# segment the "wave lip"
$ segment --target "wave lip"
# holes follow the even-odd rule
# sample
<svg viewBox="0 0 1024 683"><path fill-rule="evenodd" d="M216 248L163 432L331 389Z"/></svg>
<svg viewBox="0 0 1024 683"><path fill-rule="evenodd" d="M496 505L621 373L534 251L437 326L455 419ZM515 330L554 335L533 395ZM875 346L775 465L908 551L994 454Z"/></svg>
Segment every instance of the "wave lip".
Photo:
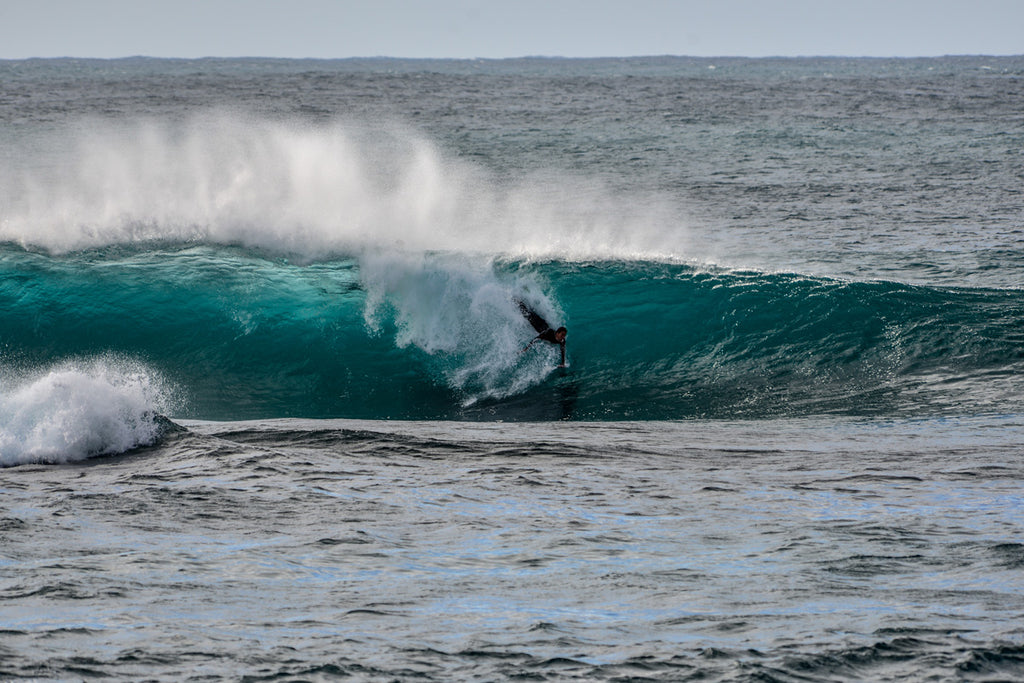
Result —
<svg viewBox="0 0 1024 683"><path fill-rule="evenodd" d="M118 454L143 446L152 445L166 432L169 421L159 413L168 406L168 392L160 378L144 368L130 362L105 359L82 364L66 363L20 381L2 381L3 392L0 398L0 467L35 463L59 464L82 460L93 456Z"/></svg>

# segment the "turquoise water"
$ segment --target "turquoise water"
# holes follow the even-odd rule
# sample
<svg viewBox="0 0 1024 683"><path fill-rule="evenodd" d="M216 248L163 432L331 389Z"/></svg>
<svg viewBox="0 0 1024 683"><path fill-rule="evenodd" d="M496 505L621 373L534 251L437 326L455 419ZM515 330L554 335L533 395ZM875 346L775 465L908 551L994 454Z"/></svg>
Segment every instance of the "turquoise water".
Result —
<svg viewBox="0 0 1024 683"><path fill-rule="evenodd" d="M819 414L929 417L960 414L968 402L972 412L1019 412L1023 304L1016 290L934 287L879 281L856 282L791 274L731 270L653 261L520 261L462 254L373 256L365 267L356 258L301 265L235 248L188 247L79 252L59 257L8 248L3 253L0 293L5 357L28 370L92 357L133 358L178 391L168 412L190 418L354 417L364 419L568 419L597 420L790 417ZM568 369L557 369L557 349L546 344L522 351L534 334L512 301L524 296L556 325L569 326Z"/></svg>

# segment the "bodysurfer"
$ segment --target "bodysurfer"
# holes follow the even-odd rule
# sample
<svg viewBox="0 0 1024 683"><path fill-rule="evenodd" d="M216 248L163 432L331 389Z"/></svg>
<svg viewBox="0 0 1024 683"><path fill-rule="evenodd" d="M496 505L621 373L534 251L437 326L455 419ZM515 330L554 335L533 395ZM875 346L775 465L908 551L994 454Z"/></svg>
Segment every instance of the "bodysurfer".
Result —
<svg viewBox="0 0 1024 683"><path fill-rule="evenodd" d="M565 367L565 342L568 330L564 327L553 329L547 321L522 301L518 299L513 299L523 316L538 333L522 351L527 351L536 341L540 340L560 345L561 359L560 367Z"/></svg>

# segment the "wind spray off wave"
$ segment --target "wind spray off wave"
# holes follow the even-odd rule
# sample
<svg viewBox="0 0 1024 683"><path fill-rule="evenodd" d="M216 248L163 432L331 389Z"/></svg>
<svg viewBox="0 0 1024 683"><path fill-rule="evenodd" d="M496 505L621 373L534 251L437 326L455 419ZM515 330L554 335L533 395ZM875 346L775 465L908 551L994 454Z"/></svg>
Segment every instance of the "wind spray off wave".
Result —
<svg viewBox="0 0 1024 683"><path fill-rule="evenodd" d="M625 209L599 181L561 176L555 184L539 177L510 180L450 154L411 129L395 124L370 125L339 122L317 125L224 113L193 116L184 121L141 119L114 124L100 120L84 120L43 137L21 140L10 153L17 162L0 170L0 240L57 252L143 242L236 244L316 259L325 255L356 254L366 249L442 250L537 257L591 257L679 254L683 248L678 222L672 230L665 203L648 198Z"/></svg>

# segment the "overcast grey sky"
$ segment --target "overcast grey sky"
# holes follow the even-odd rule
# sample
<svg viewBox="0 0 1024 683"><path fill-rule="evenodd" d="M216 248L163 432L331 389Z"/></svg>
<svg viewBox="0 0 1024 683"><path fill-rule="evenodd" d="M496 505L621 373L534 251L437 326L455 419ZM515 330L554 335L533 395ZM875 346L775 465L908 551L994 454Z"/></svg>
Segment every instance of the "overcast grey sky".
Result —
<svg viewBox="0 0 1024 683"><path fill-rule="evenodd" d="M837 55L852 56L927 56L949 54L1024 54L1024 0L511 0L505 1L461 0L0 0L0 59L67 56L105 58L138 55L164 57L253 56L327 58L361 56L496 58L532 55L581 57L671 54L701 56Z"/></svg>

